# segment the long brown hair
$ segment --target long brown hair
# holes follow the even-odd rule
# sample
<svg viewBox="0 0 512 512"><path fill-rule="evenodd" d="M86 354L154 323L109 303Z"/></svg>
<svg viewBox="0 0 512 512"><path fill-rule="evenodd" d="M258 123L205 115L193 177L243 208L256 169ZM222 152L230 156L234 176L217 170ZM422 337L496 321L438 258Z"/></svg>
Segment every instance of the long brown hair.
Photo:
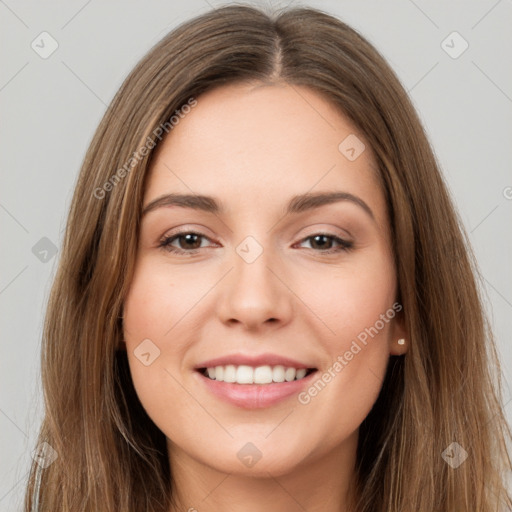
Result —
<svg viewBox="0 0 512 512"><path fill-rule="evenodd" d="M483 312L476 263L419 119L396 75L375 48L355 30L325 12L303 7L270 13L247 5L232 5L214 10L180 25L156 45L135 67L112 101L91 142L76 184L57 273L47 308L42 350L42 382L46 409L38 443L47 443L58 457L46 467L33 462L25 500L25 511L168 512L173 501L170 470L164 434L155 426L142 407L133 388L125 352L118 347L122 338L122 307L134 268L144 184L152 154L175 112L207 90L233 82L285 83L308 87L328 100L362 132L374 151L389 213L401 304L410 338L409 350L404 357L391 356L382 390L374 407L361 426L357 458L358 512L457 512L494 511L511 501L504 482L504 472L511 469L509 450L510 430L502 411L501 374L491 330ZM461 447L469 456L458 468L446 462Z"/></svg>

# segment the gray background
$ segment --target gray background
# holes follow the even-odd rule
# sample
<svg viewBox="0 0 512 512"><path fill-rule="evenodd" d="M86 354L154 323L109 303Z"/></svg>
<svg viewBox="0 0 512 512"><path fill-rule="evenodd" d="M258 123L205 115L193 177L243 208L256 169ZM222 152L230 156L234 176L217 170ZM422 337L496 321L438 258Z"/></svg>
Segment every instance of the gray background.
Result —
<svg viewBox="0 0 512 512"><path fill-rule="evenodd" d="M51 250L60 247L65 219L77 174L91 137L105 110L125 76L146 51L178 23L225 3L201 0L172 2L161 1L30 1L0 0L0 23L1 73L0 77L1 127L0 221L2 230L0 288L2 350L0 360L1 387L0 392L0 511L20 510L29 463L42 413L39 360L41 330L46 301L59 256ZM506 381L504 389L507 417L512 420L511 391L512 348L509 341L512 324L512 277L510 259L512 244L512 146L511 142L512 110L512 0L444 1L339 1L315 0L299 3L328 11L355 27L384 54L410 94L424 124L473 245L485 283L486 305L494 326ZM40 34L46 30L59 44L57 50L45 60L31 48L32 43L42 46ZM455 30L470 44L467 50L456 58L448 55L460 52L464 41L452 37L443 42ZM50 39L44 39L44 50L50 49ZM274 2L274 6L284 6L291 2Z"/></svg>

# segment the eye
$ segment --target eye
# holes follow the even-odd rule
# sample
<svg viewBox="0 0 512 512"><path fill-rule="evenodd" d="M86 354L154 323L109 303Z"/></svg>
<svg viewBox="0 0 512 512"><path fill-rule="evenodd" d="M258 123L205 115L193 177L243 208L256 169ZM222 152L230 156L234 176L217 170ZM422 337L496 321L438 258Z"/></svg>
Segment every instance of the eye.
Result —
<svg viewBox="0 0 512 512"><path fill-rule="evenodd" d="M311 241L312 249L319 247L320 250L315 252L319 252L322 254L329 254L338 253L344 251L350 251L353 247L353 242L342 239L337 236L326 233L318 233L305 238L299 243L301 244L307 241ZM338 244L338 247L332 247L333 243Z"/></svg>
<svg viewBox="0 0 512 512"><path fill-rule="evenodd" d="M177 254L191 255L196 254L201 247L201 239L203 238L209 240L206 236L200 233L189 231L168 236L164 236L161 240L159 246L160 247L169 252ZM182 246L182 248L171 245L174 241L178 241L178 244Z"/></svg>
<svg viewBox="0 0 512 512"><path fill-rule="evenodd" d="M211 240L201 233L190 231L185 231L176 234L165 236L160 241L159 247L169 252L176 254L180 254L189 256L197 253L203 247L200 239ZM326 233L318 233L303 239L299 244L310 241L311 249L322 254L332 254L351 250L354 243L340 238L340 237ZM176 240L180 248L173 245ZM339 247L332 247L335 243Z"/></svg>

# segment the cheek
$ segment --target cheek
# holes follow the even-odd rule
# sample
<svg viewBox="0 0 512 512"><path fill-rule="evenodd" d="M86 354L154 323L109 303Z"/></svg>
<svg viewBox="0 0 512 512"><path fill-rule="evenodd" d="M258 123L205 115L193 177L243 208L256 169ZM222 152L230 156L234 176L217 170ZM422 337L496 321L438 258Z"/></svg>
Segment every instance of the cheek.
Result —
<svg viewBox="0 0 512 512"><path fill-rule="evenodd" d="M392 323L397 311L395 301L396 286L395 273L389 253L382 251L365 259L361 259L357 266L332 268L325 274L317 274L314 287L304 286L297 292L308 298L307 303L311 310L319 313L317 317L323 325L323 336L317 337L326 356L325 366L311 385L298 400L307 407L316 414L325 415L323 421L332 423L332 434L345 432L358 426L366 416L377 398L383 382L389 357L389 344ZM324 403L329 403L341 413L333 425L332 410L322 409Z"/></svg>
<svg viewBox="0 0 512 512"><path fill-rule="evenodd" d="M297 295L304 298L307 304L325 326L327 335L322 338L332 347L330 351L348 349L347 345L359 335L363 338L365 332L376 325L381 339L389 332L390 321L394 316L393 310L386 314L395 302L396 292L396 281L395 272L389 252L383 249L369 251L363 256L349 263L336 266L326 266L325 271L316 273L314 281L298 280ZM385 317L383 323L381 315Z"/></svg>
<svg viewBox="0 0 512 512"><path fill-rule="evenodd" d="M138 396L142 404L151 417L155 419L155 412L173 395L178 398L182 395L176 382L172 377L176 372L176 364L182 360L187 347L187 338L174 334L191 327L187 323L186 306L196 300L197 291L194 295L194 283L188 286L173 279L168 270L142 262L137 268L123 308L123 318L124 336L132 380Z"/></svg>
<svg viewBox="0 0 512 512"><path fill-rule="evenodd" d="M128 337L127 342L136 343L145 338L160 340L170 333L179 320L186 315L187 311L197 300L198 293L204 293L204 286L199 279L180 279L180 273L165 265L152 264L148 261L143 260L137 268L127 297L124 306L124 321L125 333Z"/></svg>

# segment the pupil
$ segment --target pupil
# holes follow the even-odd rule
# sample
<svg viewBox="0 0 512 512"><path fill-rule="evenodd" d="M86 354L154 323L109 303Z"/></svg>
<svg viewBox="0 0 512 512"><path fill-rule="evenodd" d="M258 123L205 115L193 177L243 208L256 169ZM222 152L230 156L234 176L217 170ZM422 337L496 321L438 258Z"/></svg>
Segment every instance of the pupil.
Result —
<svg viewBox="0 0 512 512"><path fill-rule="evenodd" d="M323 243L318 244L317 241L319 239L324 239L324 241L328 239L329 238L324 235L318 235L314 237L313 238L314 242L313 245L319 245L321 249L322 248L325 248L326 243L322 244ZM327 244L328 246L328 243Z"/></svg>
<svg viewBox="0 0 512 512"><path fill-rule="evenodd" d="M185 238L187 242L187 244L194 241L193 238L194 237L196 238L196 242L197 244L198 235L194 234L186 234L188 235L183 235L182 238ZM190 244L189 247L190 249ZM197 247L192 247L195 248Z"/></svg>

